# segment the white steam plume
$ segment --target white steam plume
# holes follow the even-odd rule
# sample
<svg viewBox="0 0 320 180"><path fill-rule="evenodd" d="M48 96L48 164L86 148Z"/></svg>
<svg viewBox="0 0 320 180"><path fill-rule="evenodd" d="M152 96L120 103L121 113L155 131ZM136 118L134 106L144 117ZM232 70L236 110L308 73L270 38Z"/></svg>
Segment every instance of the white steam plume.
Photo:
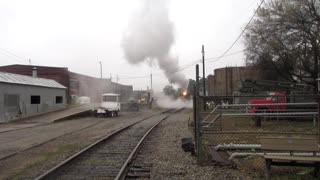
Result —
<svg viewBox="0 0 320 180"><path fill-rule="evenodd" d="M173 23L169 19L169 13L167 0L143 0L143 5L139 13L135 15L129 24L128 29L123 38L122 43L126 59L132 64L137 64L151 60L151 61L156 60L159 66L164 72L170 83L176 84L185 89L187 85L187 80L184 74L177 72L179 66L178 59L171 56L170 51L171 47L174 43Z"/></svg>
<svg viewBox="0 0 320 180"><path fill-rule="evenodd" d="M167 96L162 93L157 93L153 95L156 97L156 102L159 107L164 108L192 108L193 104L192 105L192 100L182 99L180 99L174 100Z"/></svg>

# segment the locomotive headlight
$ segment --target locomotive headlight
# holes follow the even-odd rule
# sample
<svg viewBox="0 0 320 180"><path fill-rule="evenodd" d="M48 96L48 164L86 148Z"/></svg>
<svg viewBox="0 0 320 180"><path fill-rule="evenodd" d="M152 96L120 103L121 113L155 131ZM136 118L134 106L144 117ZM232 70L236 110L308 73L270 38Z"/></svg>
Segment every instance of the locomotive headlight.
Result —
<svg viewBox="0 0 320 180"><path fill-rule="evenodd" d="M181 94L184 96L186 96L187 95L187 91L185 91Z"/></svg>

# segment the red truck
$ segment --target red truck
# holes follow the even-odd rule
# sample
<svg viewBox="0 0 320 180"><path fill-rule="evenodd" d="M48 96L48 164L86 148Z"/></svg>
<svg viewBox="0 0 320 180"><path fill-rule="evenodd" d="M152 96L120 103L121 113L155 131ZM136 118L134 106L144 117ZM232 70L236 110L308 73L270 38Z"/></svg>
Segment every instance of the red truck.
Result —
<svg viewBox="0 0 320 180"><path fill-rule="evenodd" d="M268 97L264 98L256 99L251 99L247 101L249 105L247 109L248 114L249 113L253 113L274 112L293 112L302 111L300 110L306 111L313 112L317 110L317 106L316 99L314 95L302 95L296 94L296 96L287 96L286 92L273 91L269 93L268 92Z"/></svg>
<svg viewBox="0 0 320 180"><path fill-rule="evenodd" d="M262 99L252 99L248 101L249 106L247 112L251 113L255 113L270 112L287 110L288 108L287 102L286 93L273 91L268 94L270 96Z"/></svg>

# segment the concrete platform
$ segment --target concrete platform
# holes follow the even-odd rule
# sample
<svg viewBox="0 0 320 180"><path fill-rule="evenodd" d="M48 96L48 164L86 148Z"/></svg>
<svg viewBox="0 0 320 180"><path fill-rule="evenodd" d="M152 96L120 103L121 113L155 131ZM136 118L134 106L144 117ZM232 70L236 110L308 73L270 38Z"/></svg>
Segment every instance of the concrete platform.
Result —
<svg viewBox="0 0 320 180"><path fill-rule="evenodd" d="M80 105L82 106L71 107L51 112L43 113L26 117L24 117L8 123L4 123L0 124L0 133L2 133L19 129L30 128L30 127L39 126L51 123L79 114L86 112L91 110L91 106L87 105Z"/></svg>

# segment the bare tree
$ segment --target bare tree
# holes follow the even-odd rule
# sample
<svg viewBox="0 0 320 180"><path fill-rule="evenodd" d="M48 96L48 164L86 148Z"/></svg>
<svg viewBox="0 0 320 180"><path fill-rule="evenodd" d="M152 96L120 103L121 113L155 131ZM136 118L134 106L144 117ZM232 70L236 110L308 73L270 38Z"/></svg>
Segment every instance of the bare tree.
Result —
<svg viewBox="0 0 320 180"><path fill-rule="evenodd" d="M267 64L275 69L278 75L284 79L293 82L299 82L309 84L313 86L317 89L317 80L319 71L320 39L320 0L269 0L258 12L256 17L253 22L249 27L245 35L246 55L246 61L248 65L258 66L263 72L263 67L256 65Z"/></svg>

